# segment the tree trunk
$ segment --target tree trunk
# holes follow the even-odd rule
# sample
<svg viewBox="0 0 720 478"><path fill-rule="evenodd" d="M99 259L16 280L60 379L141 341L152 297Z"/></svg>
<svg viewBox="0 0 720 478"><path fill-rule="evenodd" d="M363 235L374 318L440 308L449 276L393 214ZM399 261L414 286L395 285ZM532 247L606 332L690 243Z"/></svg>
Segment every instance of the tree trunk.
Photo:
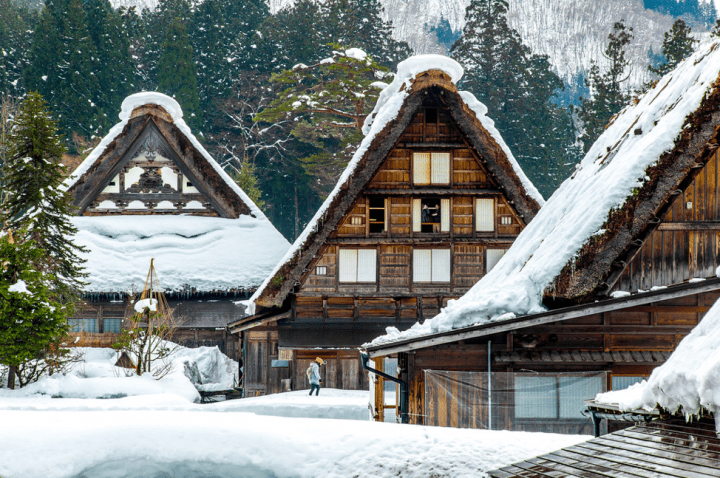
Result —
<svg viewBox="0 0 720 478"><path fill-rule="evenodd" d="M8 376L8 380L7 384L9 389L15 389L16 368L16 366L10 366L9 369Z"/></svg>
<svg viewBox="0 0 720 478"><path fill-rule="evenodd" d="M294 237L296 240L299 235L299 206L298 201L297 186L295 186L294 191L294 198L295 214L294 233Z"/></svg>

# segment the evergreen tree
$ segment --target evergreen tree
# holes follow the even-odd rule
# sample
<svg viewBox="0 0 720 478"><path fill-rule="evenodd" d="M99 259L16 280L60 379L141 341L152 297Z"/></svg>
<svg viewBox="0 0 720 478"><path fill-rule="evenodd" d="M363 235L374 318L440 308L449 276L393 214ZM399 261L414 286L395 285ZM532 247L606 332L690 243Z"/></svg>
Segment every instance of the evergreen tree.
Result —
<svg viewBox="0 0 720 478"><path fill-rule="evenodd" d="M384 22L381 17L384 9L378 0L329 0L320 6L321 19L318 24L323 44L341 44L361 48L371 56L380 64L394 70L399 62L413 54L406 42L399 42L393 39L391 22ZM326 55L330 54L329 50Z"/></svg>
<svg viewBox="0 0 720 478"><path fill-rule="evenodd" d="M73 132L89 138L100 134L102 126L109 122L101 107L103 94L97 73L102 69L96 47L89 35L83 0L47 0L32 45L30 66L25 72L25 79L28 89L39 91L51 104L61 130L68 139Z"/></svg>
<svg viewBox="0 0 720 478"><path fill-rule="evenodd" d="M202 132L202 111L200 107L197 85L197 70L193 58L193 52L186 29L181 20L177 18L170 23L168 28L158 64L158 91L173 97L177 100L183 110L185 120L191 128L197 132Z"/></svg>
<svg viewBox="0 0 720 478"><path fill-rule="evenodd" d="M593 62L586 83L590 88L592 97L588 99L581 97L581 103L578 113L579 118L583 122L585 130L581 137L584 143L584 148L586 152L600 135L612 117L619 112L629 99L629 95L621 84L627 80L626 71L631 61L627 56L627 49L633 37L631 28L626 28L622 20L614 24L613 30L608 36L609 41L604 54L610 62L610 66L605 73L601 73L598 65Z"/></svg>
<svg viewBox="0 0 720 478"><path fill-rule="evenodd" d="M119 110L122 102L128 95L135 91L134 76L134 66L130 54L130 39L125 27L121 13L114 10L108 0L86 0L84 7L87 17L90 36L96 47L100 68L96 73L99 81L102 86L100 102L100 107L106 112L114 112ZM107 119L106 126L114 122L112 117Z"/></svg>
<svg viewBox="0 0 720 478"><path fill-rule="evenodd" d="M60 142L55 125L41 96L32 91L21 104L14 126L9 136L7 156L3 169L7 192L4 209L0 214L0 220L5 230L24 231L17 239L22 243L32 240L43 252L41 262L33 264L40 272L49 274L53 278L52 289L55 300L65 303L73 302L78 296L84 274L81 260L77 254L84 251L69 239L77 231L70 221L70 195L60 187L66 172L61 162L65 150Z"/></svg>
<svg viewBox="0 0 720 478"><path fill-rule="evenodd" d="M503 0L472 0L466 11L466 23L462 36L451 46L450 55L464 67L465 73L461 83L462 88L470 91L488 107L488 115L494 119L497 128L525 171L545 196L551 193L563 179L570 166L579 159L579 152L575 140L574 129L569 110L558 106L554 103L555 91L563 88L563 83L551 69L547 56L534 55L522 42L518 33L507 25L507 2Z"/></svg>
<svg viewBox="0 0 720 478"><path fill-rule="evenodd" d="M292 68L275 74L271 77L272 82L286 87L269 106L256 116L256 120L274 124L284 120L293 125L292 134L301 141L313 147L312 154L301 160L309 176L317 178L315 184L316 192L321 195L328 194L347 164L354 149L346 147L358 143L362 138L362 128L365 118L372 110L379 95L378 80L389 75L388 69L376 63L373 58L361 50L344 48L336 43L333 47L333 56L310 66L299 64Z"/></svg>
<svg viewBox="0 0 720 478"><path fill-rule="evenodd" d="M264 71L292 68L296 63L314 63L324 57L323 52L325 47L320 40L321 36L318 30L318 20L320 16L320 4L314 0L298 0L294 5L286 7L266 19L260 29L260 41L258 46L261 51L261 55L266 61Z"/></svg>
<svg viewBox="0 0 720 478"><path fill-rule="evenodd" d="M0 95L11 95L17 98L23 91L22 71L28 66L28 53L32 40L32 32L36 17L35 13L19 6L12 0L0 0Z"/></svg>
<svg viewBox="0 0 720 478"><path fill-rule="evenodd" d="M691 35L691 29L683 20L679 19L674 22L670 30L664 34L664 38L662 52L664 56L665 62L658 67L648 66L649 71L659 76L663 76L676 67L678 63L693 53L693 46L696 42Z"/></svg>
<svg viewBox="0 0 720 478"><path fill-rule="evenodd" d="M49 349L53 348L67 332L67 318L75 312L72 304L61 304L56 301L47 285L57 280L52 274L36 268L35 264L46 262L47 258L43 256L43 251L35 241L31 239L15 242L12 232L8 231L5 235L0 236L0 311L0 363L9 367L7 388L15 389L15 378L19 366L30 360L40 360L45 356ZM20 236L28 236L24 231L18 231Z"/></svg>
<svg viewBox="0 0 720 478"><path fill-rule="evenodd" d="M262 199L262 193L258 186L258 183L255 166L250 161L247 155L241 159L240 168L233 168L231 176L236 183L250 198L258 207L262 209L264 205L264 201Z"/></svg>

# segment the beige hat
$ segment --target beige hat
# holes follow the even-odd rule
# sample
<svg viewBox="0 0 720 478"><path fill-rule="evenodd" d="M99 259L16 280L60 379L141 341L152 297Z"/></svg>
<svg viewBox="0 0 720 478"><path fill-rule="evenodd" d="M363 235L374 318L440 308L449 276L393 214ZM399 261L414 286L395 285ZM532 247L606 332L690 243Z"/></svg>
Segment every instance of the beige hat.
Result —
<svg viewBox="0 0 720 478"><path fill-rule="evenodd" d="M318 357L315 360L317 363L321 365L325 363L324 362L322 358Z"/></svg>

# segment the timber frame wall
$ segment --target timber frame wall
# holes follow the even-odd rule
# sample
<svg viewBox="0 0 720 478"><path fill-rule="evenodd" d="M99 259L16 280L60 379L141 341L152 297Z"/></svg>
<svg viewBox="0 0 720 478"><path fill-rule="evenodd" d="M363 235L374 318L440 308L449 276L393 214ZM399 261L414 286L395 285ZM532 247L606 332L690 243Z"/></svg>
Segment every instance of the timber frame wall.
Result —
<svg viewBox="0 0 720 478"><path fill-rule="evenodd" d="M492 158L483 157L470 143L448 108L439 89L426 90L420 106L374 174L355 197L346 214L328 236L304 270L276 319L265 321L253 328L230 329L240 333L246 372L244 385L246 396L308 388L305 372L310 360L318 356L328 360L328 365L321 368L325 385L346 389L367 389L367 378L361 367L357 346L381 334L388 325L404 329L417 322L436 315L447 302L464 294L495 264L525 226L526 220L505 192L505 187L489 171L487 164ZM422 205L439 208L436 227L432 225L422 214ZM537 213L539 205L525 198L525 206Z"/></svg>
<svg viewBox="0 0 720 478"><path fill-rule="evenodd" d="M397 357L401 371L400 378L409 384L408 410L411 424L424 424L426 415L450 426L467 427L469 423L460 410L443 401L442 396L432 401L433 407L430 411L425 408L425 389L424 370L487 372L488 342L491 342L492 372L608 372L607 390L612 390L612 376L648 376L655 367L664 363L683 337L689 333L720 296L720 283L717 291L696 293L665 300L661 291L647 304L582 315L572 319L525 327L518 324L506 332L484 336L480 334L475 337L416 349L391 355ZM519 426L528 431L541 431L563 433L591 433L593 424L586 418L561 423L538 420L516 420L512 415L512 406L493 408L494 428L501 429ZM374 363L382 364L382 351L372 352ZM376 419L383 421L383 404L378 401ZM376 381L376 390L382 390L383 380L379 377ZM513 396L509 393L506 405L512 405ZM481 413L487 414L487 410L480 400Z"/></svg>

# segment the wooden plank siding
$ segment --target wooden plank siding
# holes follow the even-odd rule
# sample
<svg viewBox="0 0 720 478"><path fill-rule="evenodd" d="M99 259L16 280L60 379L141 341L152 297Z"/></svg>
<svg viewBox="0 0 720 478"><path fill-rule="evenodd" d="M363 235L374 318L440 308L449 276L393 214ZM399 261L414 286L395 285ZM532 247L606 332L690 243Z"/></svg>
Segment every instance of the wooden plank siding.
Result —
<svg viewBox="0 0 720 478"><path fill-rule="evenodd" d="M508 372L531 371L543 373L584 372L608 371L608 389L611 389L612 376L649 376L653 369L662 364L679 343L697 324L720 296L720 292L705 292L644 305L535 326L487 337L423 348L397 355L412 364L403 376L409 385L409 409L410 423L449 426L472 427L477 423L466 409L454 417L451 403L443 403L446 398L435 390L426 389L425 370L440 370L449 372L487 372L488 340L492 341L491 366L493 372ZM578 433L584 425L572 420L565 423L521 422L501 413L508 413L511 407L493 409L493 423L499 427L514 419L513 427L533 431L547 431L550 425L555 433ZM478 398L475 415L483 415L486 400ZM512 403L512 397L508 396L505 403Z"/></svg>
<svg viewBox="0 0 720 478"><path fill-rule="evenodd" d="M284 307L291 307L291 317L275 325L283 346L293 347L295 369L292 381L294 388L303 384L301 373L307 366L298 358L302 340L325 346L332 340L312 335L318 329L329 336L331 327L337 327L336 339L350 341L349 337L360 337L363 329L380 331L391 325L404 330L417 321L433 317L451 300L461 296L486 274L488 248L507 250L526 224L507 198L499 180L491 174L487 162L470 143L443 103L427 96L418 112L355 197L348 202L348 207L303 271L302 276L288 295ZM490 227L478 232L476 213L478 199L490 200ZM375 251L375 280L369 280L368 272L372 265L361 261L354 251L369 250ZM437 221L422 221L421 205L433 210L438 207ZM354 387L367 378L332 382L342 388ZM342 366L364 378L366 373L344 362ZM268 384L268 394L280 388L278 383ZM359 279L361 267L363 280L347 280L354 275Z"/></svg>
<svg viewBox="0 0 720 478"><path fill-rule="evenodd" d="M720 202L718 174L718 157L716 153L684 191L679 191L671 208L663 217L659 226L644 243L640 250L628 264L613 289L627 291L648 290L652 288L676 284L695 278L715 276L720 248Z"/></svg>

